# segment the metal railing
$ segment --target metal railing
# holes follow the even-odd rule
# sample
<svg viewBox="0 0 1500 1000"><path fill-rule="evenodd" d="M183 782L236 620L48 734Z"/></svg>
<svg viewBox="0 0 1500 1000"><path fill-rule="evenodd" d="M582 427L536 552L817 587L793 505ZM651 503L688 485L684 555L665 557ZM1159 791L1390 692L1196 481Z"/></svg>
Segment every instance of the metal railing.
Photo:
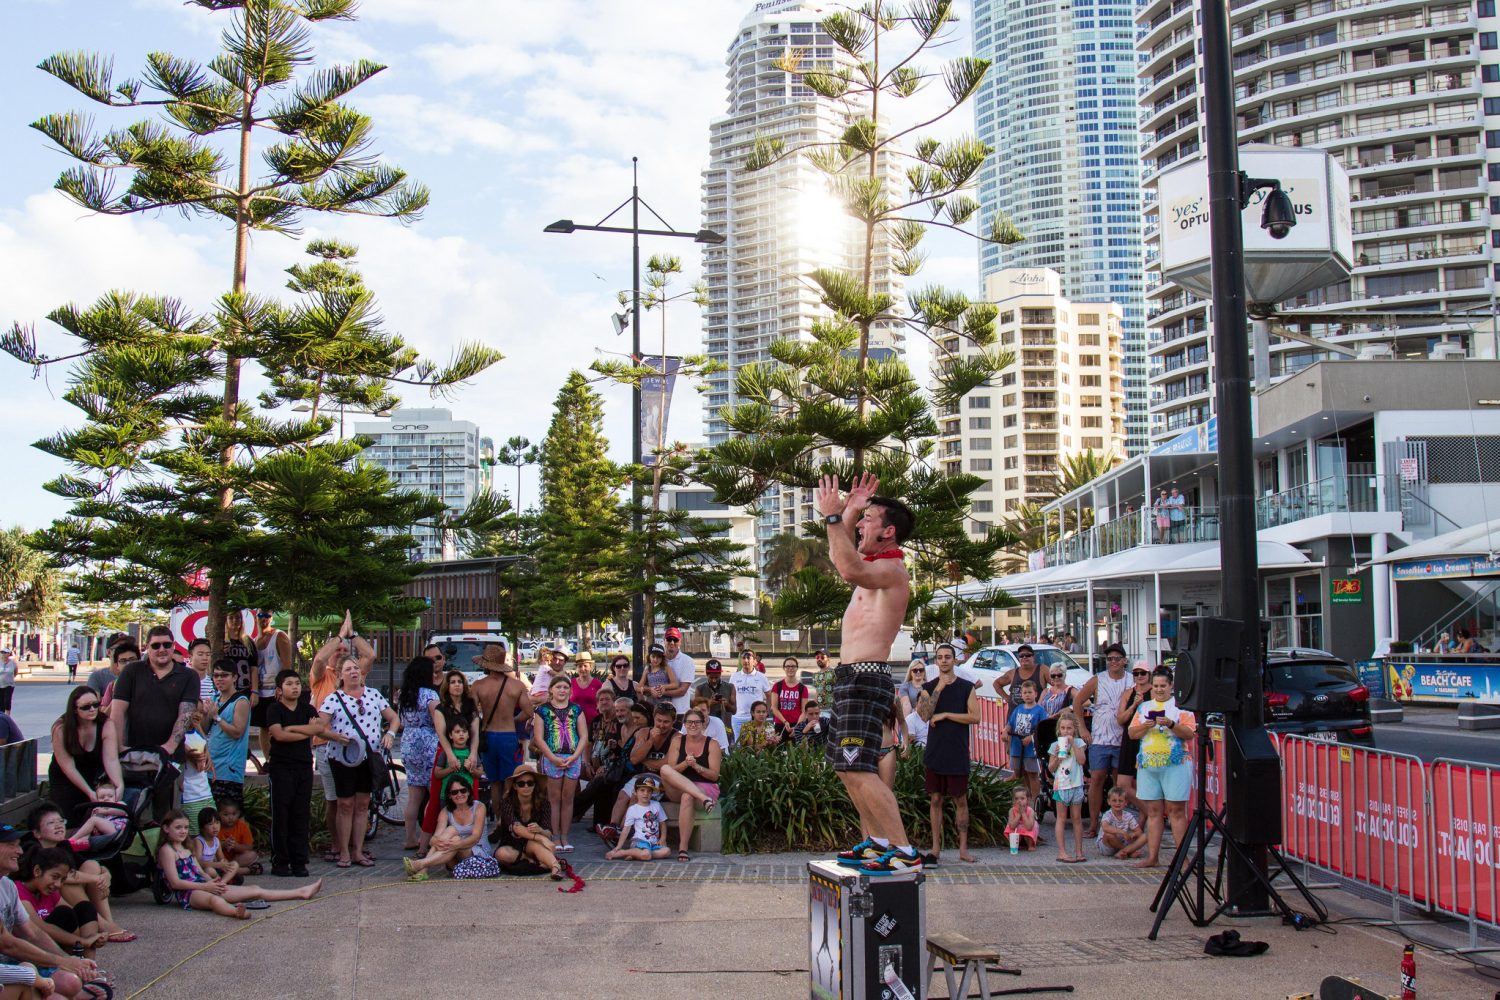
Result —
<svg viewBox="0 0 1500 1000"><path fill-rule="evenodd" d="M1256 508L1256 525L1258 530L1291 523L1311 517L1334 513L1371 512L1378 510L1378 492L1372 474L1330 477L1257 499Z"/></svg>

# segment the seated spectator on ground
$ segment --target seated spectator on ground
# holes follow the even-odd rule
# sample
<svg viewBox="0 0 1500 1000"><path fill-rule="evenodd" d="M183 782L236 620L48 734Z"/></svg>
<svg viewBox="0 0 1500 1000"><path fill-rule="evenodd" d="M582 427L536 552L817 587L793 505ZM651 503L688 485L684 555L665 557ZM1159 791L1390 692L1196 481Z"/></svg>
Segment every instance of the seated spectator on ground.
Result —
<svg viewBox="0 0 1500 1000"><path fill-rule="evenodd" d="M97 861L79 859L74 852L73 871L64 879L62 890L64 902L75 907L86 900L100 917L101 927L109 936L109 941L122 943L136 940L136 935L126 930L114 921L110 904L111 875ZM27 819L27 827L35 842L44 847L62 847L72 852L63 818L56 806L49 802L43 802L32 810Z"/></svg>
<svg viewBox="0 0 1500 1000"><path fill-rule="evenodd" d="M220 838L221 822L217 809L208 808L199 813L199 833L190 838L188 845L200 869L211 878L219 878L230 883L239 873L239 864L225 858Z"/></svg>
<svg viewBox="0 0 1500 1000"><path fill-rule="evenodd" d="M778 745L782 741L770 722L768 704L763 701L757 701L752 704L749 719L739 727L736 739L736 749L758 752Z"/></svg>
<svg viewBox="0 0 1500 1000"><path fill-rule="evenodd" d="M652 798L660 789L659 783L653 775L642 775L635 785L635 801L627 810L614 848L607 852L606 857L611 860L659 860L668 857L672 851L662 843L667 817L661 805Z"/></svg>
<svg viewBox="0 0 1500 1000"><path fill-rule="evenodd" d="M579 792L574 801L574 820L579 822L591 807L594 813L593 829L610 847L616 842L618 830L611 822L611 812L626 781L636 773L631 757L638 733L649 731L652 713L648 706L637 704L629 697L619 697L614 700L615 736L606 742L595 768L595 777Z"/></svg>
<svg viewBox="0 0 1500 1000"><path fill-rule="evenodd" d="M611 816L611 826L618 828L628 807L634 796L635 776L646 773L658 775L665 762L670 745L675 735L676 712L670 702L657 703L652 712L651 728L636 733L633 738L628 767L632 776L623 786L616 800Z"/></svg>
<svg viewBox="0 0 1500 1000"><path fill-rule="evenodd" d="M1136 814L1126 808L1127 798L1125 790L1115 786L1108 793L1107 799L1109 807L1102 816L1096 842L1101 852L1124 860L1138 855L1147 844L1147 836Z"/></svg>
<svg viewBox="0 0 1500 1000"><path fill-rule="evenodd" d="M827 728L822 721L820 704L814 696L803 703L801 717L793 727L791 733L791 739L794 743L821 746L827 741Z"/></svg>
<svg viewBox="0 0 1500 1000"><path fill-rule="evenodd" d="M99 929L98 914L86 900L73 907L63 901L61 891L63 882L73 871L73 853L59 848L45 848L34 845L22 855L19 870L14 876L21 902L31 920L38 922L41 929L63 950L70 953L81 952L84 958L94 959L96 949L106 941L106 935Z"/></svg>
<svg viewBox="0 0 1500 1000"><path fill-rule="evenodd" d="M729 731L722 720L712 713L709 699L695 693L690 707L700 711L704 714L706 721L705 731L707 736L717 743L722 751L727 753L730 748L730 740ZM685 732L685 728L679 728L679 732Z"/></svg>
<svg viewBox="0 0 1500 1000"><path fill-rule="evenodd" d="M402 863L409 881L425 881L428 877L428 869L442 864L457 877L493 877L500 872L492 857L489 843L485 840L486 810L484 805L475 801L473 789L461 780L450 782L444 792L442 817L437 830L432 836L428 853L419 859L403 858ZM466 868L466 875L460 876L458 867L473 858L479 862Z"/></svg>
<svg viewBox="0 0 1500 1000"><path fill-rule="evenodd" d="M221 824L220 840L225 859L236 862L245 874L256 875L261 873L259 856L254 847L255 837L250 825L244 819L242 803L236 800L228 800L218 806L218 811Z"/></svg>
<svg viewBox="0 0 1500 1000"><path fill-rule="evenodd" d="M66 955L56 942L32 919L21 903L17 883L9 877L18 873L22 851L21 840L27 831L4 823L0 828L0 976L0 984L30 984L40 996L58 996L75 1000L92 1000L102 993L87 990L84 984L99 977L99 969L92 959ZM55 969L50 976L42 976L38 969Z"/></svg>
<svg viewBox="0 0 1500 1000"><path fill-rule="evenodd" d="M1031 850L1036 846L1040 833L1038 818L1030 800L1018 796L1013 799L1006 823L1005 832L1008 837L1013 834L1018 835L1018 850Z"/></svg>
<svg viewBox="0 0 1500 1000"><path fill-rule="evenodd" d="M187 815L180 810L172 810L163 817L160 844L157 851L158 864L175 901L185 910L208 910L224 916L248 919L247 903L264 901L305 900L313 898L321 887L322 879L292 890L271 890L248 884L233 886L221 878L211 878L200 868L187 844L190 835Z"/></svg>
<svg viewBox="0 0 1500 1000"><path fill-rule="evenodd" d="M550 834L552 824L547 797L539 785L539 771L534 763L526 762L519 765L506 781L502 791L500 812L495 829L489 836L489 842L495 849L495 856L501 863L509 864L521 857L548 869L553 880L562 880L565 866L558 861Z"/></svg>

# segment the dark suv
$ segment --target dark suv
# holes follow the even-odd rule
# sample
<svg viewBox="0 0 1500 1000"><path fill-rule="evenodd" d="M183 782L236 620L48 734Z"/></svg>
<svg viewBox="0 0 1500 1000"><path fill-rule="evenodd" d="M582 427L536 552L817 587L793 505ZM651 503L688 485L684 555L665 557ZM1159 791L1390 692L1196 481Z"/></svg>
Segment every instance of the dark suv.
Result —
<svg viewBox="0 0 1500 1000"><path fill-rule="evenodd" d="M1309 649L1271 649L1268 653L1264 677L1266 727L1271 731L1300 735L1332 742L1349 742L1372 746L1374 742L1369 705L1369 691L1361 682L1355 669L1347 663L1328 653Z"/></svg>

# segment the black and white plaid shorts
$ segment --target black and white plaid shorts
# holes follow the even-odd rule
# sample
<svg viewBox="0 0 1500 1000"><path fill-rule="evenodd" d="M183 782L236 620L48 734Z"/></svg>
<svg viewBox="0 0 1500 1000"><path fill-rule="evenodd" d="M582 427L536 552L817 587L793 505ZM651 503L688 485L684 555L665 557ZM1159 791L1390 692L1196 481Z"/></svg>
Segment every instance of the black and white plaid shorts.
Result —
<svg viewBox="0 0 1500 1000"><path fill-rule="evenodd" d="M887 665L877 661L839 664L835 671L832 708L826 754L835 771L877 772L884 725L894 704L895 690Z"/></svg>

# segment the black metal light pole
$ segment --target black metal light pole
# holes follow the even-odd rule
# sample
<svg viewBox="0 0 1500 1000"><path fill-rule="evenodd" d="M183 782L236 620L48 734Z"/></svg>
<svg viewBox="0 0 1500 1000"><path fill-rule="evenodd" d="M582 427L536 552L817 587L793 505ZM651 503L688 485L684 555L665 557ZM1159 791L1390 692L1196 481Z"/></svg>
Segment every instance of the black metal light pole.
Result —
<svg viewBox="0 0 1500 1000"><path fill-rule="evenodd" d="M1211 266L1219 456L1220 547L1223 615L1240 623L1238 649L1238 711L1228 716L1226 784L1225 796L1246 805L1253 795L1264 810L1279 802L1279 773L1267 772L1265 754L1274 754L1263 726L1259 589L1252 445L1251 390L1242 224L1247 182L1239 168L1231 56L1228 0L1205 0L1202 6L1205 131L1212 252ZM1227 896L1233 913L1265 912L1270 899L1256 872L1231 852L1227 872ZM1236 829L1232 817L1229 834L1246 845L1250 863L1264 873L1267 863L1265 840ZM1267 796L1273 781L1275 797Z"/></svg>
<svg viewBox="0 0 1500 1000"><path fill-rule="evenodd" d="M726 242L726 236L704 228L696 232L682 232L674 229L639 196L638 157L632 157L632 193L628 199L594 225L579 225L568 219L560 220L545 227L543 232L565 234L581 231L621 233L632 235L632 340L631 357L634 364L641 362L641 278L640 237L644 235L692 239L699 244L718 246ZM644 595L638 592L633 596L631 619L633 670L638 678L644 667ZM638 467L643 463L641 429L642 393L638 383L632 389L632 464ZM632 477L633 530L638 537L643 527L640 477ZM632 219L630 228L603 225L628 204L632 208ZM666 229L641 229L640 224L640 209L642 204Z"/></svg>

